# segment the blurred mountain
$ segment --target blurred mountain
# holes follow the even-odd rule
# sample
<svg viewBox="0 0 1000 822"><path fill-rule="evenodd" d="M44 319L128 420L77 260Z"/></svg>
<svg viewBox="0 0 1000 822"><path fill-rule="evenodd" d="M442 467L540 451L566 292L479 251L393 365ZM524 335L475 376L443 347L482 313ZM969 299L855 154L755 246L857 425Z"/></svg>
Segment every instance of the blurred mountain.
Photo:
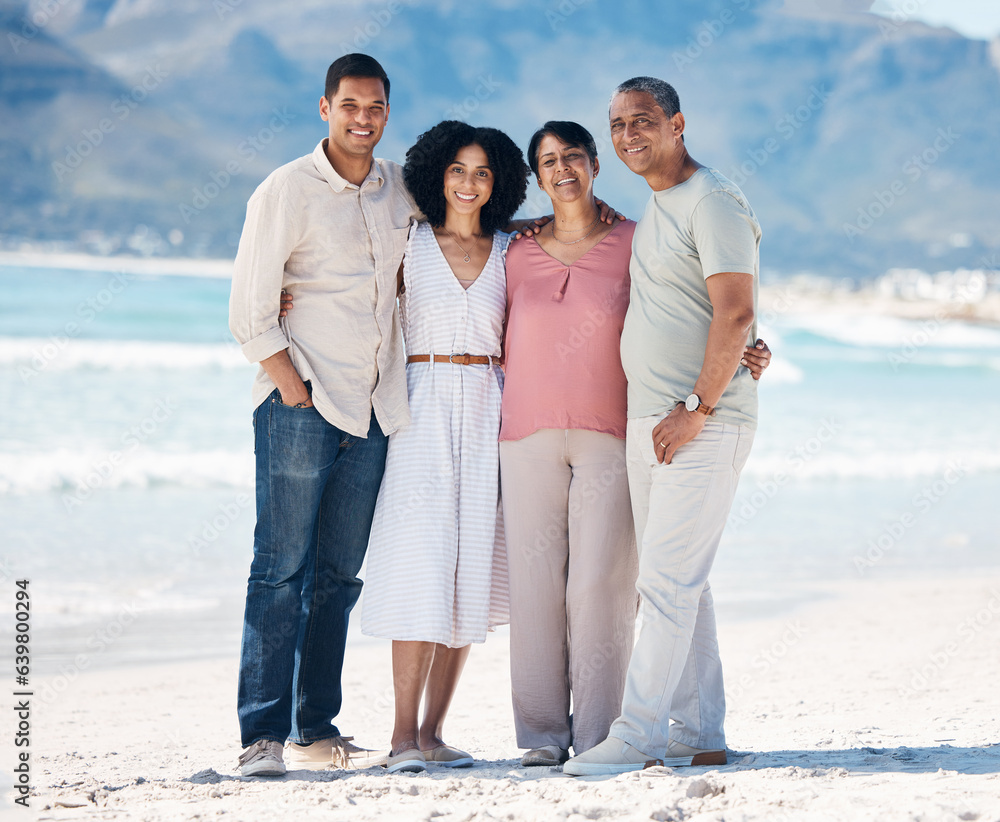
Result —
<svg viewBox="0 0 1000 822"><path fill-rule="evenodd" d="M293 6L256 0L2 0L0 9L0 246L29 243L96 252L232 256L250 192L276 166L309 152L327 131L317 112L327 65L346 51L363 50L378 57L392 78L391 117L377 154L399 160L419 133L445 117L505 128L521 146L546 119L575 119L596 133L603 163L598 194L632 217L639 217L650 191L613 156L606 119L608 97L617 82L639 73L660 76L677 86L688 124L686 141L695 158L728 174L744 188L764 226L763 265L777 274L805 271L860 278L881 274L889 266L1000 268L1000 153L1000 46L898 17L892 20L868 14L864 0L719 0L670 2L574 0L419 3L412 0L302 0ZM542 213L548 204L533 185L523 213Z"/></svg>

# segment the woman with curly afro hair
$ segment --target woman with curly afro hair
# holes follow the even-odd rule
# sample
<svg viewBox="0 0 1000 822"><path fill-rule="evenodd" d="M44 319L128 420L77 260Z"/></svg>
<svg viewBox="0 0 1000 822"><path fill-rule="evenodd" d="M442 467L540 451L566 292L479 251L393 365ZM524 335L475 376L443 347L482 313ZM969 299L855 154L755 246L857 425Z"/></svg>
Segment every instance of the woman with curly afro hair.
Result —
<svg viewBox="0 0 1000 822"><path fill-rule="evenodd" d="M442 726L472 642L483 642L489 629L508 621L506 554L499 505L499 427L503 376L499 366L506 301L505 257L509 238L503 230L526 195L528 168L518 147L501 131L446 120L424 133L407 153L403 179L428 221L412 225L401 270L400 318L406 349L410 425L392 435L369 543L362 622L363 633L392 639L395 715L388 770L423 771L429 763L447 767L470 766L474 760L468 753L443 743ZM422 722L418 717L421 700L425 703Z"/></svg>
<svg viewBox="0 0 1000 822"><path fill-rule="evenodd" d="M496 231L505 229L526 195L529 169L520 150L506 134L496 129L483 127L477 128L460 121L443 121L419 137L415 145L407 151L404 169L404 180L410 192L432 226L439 229L446 223L446 197L441 184L442 176L461 148L477 145L486 153L493 182L491 194L486 202L480 204L481 209L479 217L482 234L491 235Z"/></svg>

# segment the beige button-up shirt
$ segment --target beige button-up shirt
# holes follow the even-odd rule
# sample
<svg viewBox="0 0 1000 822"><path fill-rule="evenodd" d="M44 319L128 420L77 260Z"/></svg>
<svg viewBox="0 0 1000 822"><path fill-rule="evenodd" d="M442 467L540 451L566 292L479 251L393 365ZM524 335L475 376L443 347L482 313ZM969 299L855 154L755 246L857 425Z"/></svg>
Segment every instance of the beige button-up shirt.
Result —
<svg viewBox="0 0 1000 822"><path fill-rule="evenodd" d="M396 301L396 273L405 249L410 219L420 215L403 181L400 165L377 158L360 187L346 181L334 170L325 152L325 139L313 152L274 171L251 196L236 258L230 302L230 329L250 362L259 362L286 348L302 380L311 380L313 402L324 419L347 433L366 438L372 410L386 435L409 423L403 351ZM253 403L256 408L276 387L261 367L253 387ZM281 288L293 293L295 308L280 322L278 317Z"/></svg>

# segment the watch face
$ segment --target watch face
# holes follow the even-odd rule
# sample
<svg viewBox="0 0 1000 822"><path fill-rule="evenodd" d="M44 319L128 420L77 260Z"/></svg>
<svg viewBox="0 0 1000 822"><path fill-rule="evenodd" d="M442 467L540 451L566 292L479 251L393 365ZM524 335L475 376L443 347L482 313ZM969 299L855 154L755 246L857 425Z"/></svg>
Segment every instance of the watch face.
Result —
<svg viewBox="0 0 1000 822"><path fill-rule="evenodd" d="M688 411L693 412L697 409L700 404L700 398L695 394L691 394L686 398L685 402L685 406Z"/></svg>

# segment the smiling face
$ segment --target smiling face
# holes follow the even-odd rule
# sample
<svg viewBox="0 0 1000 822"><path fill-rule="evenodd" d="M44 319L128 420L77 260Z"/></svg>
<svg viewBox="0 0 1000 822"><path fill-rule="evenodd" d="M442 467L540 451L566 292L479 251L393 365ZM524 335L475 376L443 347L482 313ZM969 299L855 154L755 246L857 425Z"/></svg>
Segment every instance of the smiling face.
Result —
<svg viewBox="0 0 1000 822"><path fill-rule="evenodd" d="M378 78L358 77L343 77L333 98L320 98L320 117L329 123L329 134L328 151L332 158L339 158L352 162L372 157L374 149L381 137L387 121L389 109L382 81Z"/></svg>
<svg viewBox="0 0 1000 822"><path fill-rule="evenodd" d="M537 152L538 184L554 202L571 202L583 197L592 197L593 180L600 168L596 157L592 163L586 150L578 146L569 145L553 134L546 134L539 143Z"/></svg>
<svg viewBox="0 0 1000 822"><path fill-rule="evenodd" d="M479 144L471 144L458 150L454 159L446 168L444 176L444 194L447 208L461 214L470 214L479 211L488 201L492 193L494 177L485 151Z"/></svg>
<svg viewBox="0 0 1000 822"><path fill-rule="evenodd" d="M663 169L675 166L686 154L682 138L684 127L684 117L679 111L669 119L649 92L627 91L614 96L610 111L610 129L614 146L619 158L635 173L646 178L655 189L654 179L660 175Z"/></svg>

